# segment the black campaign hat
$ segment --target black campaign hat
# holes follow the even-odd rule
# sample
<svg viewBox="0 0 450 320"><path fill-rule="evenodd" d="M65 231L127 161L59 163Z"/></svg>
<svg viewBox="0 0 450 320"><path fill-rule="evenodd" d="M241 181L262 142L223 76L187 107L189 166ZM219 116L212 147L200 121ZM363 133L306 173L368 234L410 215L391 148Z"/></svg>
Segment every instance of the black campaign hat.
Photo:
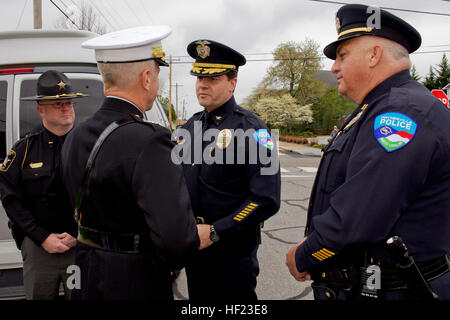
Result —
<svg viewBox="0 0 450 320"><path fill-rule="evenodd" d="M371 6L356 4L343 5L336 14L336 27L338 35L338 40L333 42L325 47L323 53L330 59L336 59L336 51L339 45L346 40L359 36L370 35L378 36L386 38L396 42L405 47L410 54L419 48L421 44L421 37L418 31L413 27L403 20L392 14L380 8Z"/></svg>
<svg viewBox="0 0 450 320"><path fill-rule="evenodd" d="M71 83L65 74L61 72L53 70L45 71L38 79L37 84L37 96L27 97L22 98L21 100L32 100L36 101L45 100L52 100L71 99L85 97L89 95L81 93L73 93Z"/></svg>
<svg viewBox="0 0 450 320"><path fill-rule="evenodd" d="M217 76L225 74L231 71L238 71L238 67L244 65L246 61L245 57L241 54L233 49L221 43L210 40L197 40L190 43L187 48L188 54L195 59L192 70L190 72L191 75L204 77L213 76Z"/></svg>

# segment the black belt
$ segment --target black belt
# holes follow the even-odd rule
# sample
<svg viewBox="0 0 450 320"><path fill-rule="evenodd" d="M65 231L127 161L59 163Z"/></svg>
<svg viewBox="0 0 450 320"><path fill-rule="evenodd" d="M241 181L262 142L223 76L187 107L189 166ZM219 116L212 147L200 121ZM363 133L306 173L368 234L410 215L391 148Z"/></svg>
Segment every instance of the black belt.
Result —
<svg viewBox="0 0 450 320"><path fill-rule="evenodd" d="M351 284L352 279L354 279L354 274L351 268L347 269L338 269L330 267L323 268L317 269L312 272L313 280L326 283L329 283L341 288L348 288ZM450 253L447 254L439 258L429 260L422 262L416 262L417 265L425 280L429 281L439 277L450 270ZM381 290L391 290L406 289L407 285L398 268L392 266L390 267L385 267L381 264ZM361 267L359 271L359 275L364 274L367 267Z"/></svg>
<svg viewBox="0 0 450 320"><path fill-rule="evenodd" d="M417 266L419 269L425 280L430 281L439 277L450 270L450 253L447 254L439 258L429 260L422 262L416 262ZM407 288L406 282L401 275L398 268L385 268L381 267L381 288L384 289L390 290Z"/></svg>
<svg viewBox="0 0 450 320"><path fill-rule="evenodd" d="M111 233L100 231L79 225L79 232L78 241L88 246L101 249L118 252L119 253L149 253L151 248L149 239L139 234L131 234Z"/></svg>

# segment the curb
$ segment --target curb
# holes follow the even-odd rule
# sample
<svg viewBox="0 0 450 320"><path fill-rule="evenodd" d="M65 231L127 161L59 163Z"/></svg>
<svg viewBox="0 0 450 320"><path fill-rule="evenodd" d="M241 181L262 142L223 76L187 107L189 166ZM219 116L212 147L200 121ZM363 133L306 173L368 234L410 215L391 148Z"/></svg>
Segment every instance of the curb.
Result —
<svg viewBox="0 0 450 320"><path fill-rule="evenodd" d="M278 146L278 148L280 151L289 152L293 152L297 153L301 155L308 156L320 157L321 155L321 150L318 149L308 150L292 149L280 146Z"/></svg>

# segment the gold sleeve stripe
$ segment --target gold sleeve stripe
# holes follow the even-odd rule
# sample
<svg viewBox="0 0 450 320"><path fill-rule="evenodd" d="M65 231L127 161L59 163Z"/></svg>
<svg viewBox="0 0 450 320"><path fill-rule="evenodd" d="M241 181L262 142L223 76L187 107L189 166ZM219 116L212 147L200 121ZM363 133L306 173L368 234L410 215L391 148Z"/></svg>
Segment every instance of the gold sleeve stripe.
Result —
<svg viewBox="0 0 450 320"><path fill-rule="evenodd" d="M237 221L241 221L243 219L253 211L259 206L259 204L251 202L243 209L237 214L232 218Z"/></svg>
<svg viewBox="0 0 450 320"><path fill-rule="evenodd" d="M335 255L335 253L325 248L322 248L322 249L312 254L312 256L321 261L329 258Z"/></svg>

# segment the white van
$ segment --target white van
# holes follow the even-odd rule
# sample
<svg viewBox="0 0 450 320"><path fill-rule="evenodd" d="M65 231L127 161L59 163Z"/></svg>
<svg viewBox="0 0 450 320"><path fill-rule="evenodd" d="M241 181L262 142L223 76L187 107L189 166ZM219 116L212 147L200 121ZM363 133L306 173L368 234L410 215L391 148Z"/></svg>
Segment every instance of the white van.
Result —
<svg viewBox="0 0 450 320"><path fill-rule="evenodd" d="M89 97L78 99L75 109L76 117L75 125L85 120L99 108L104 98L102 80L96 65L93 50L81 49L81 43L97 34L85 31L59 30L31 30L29 31L12 31L0 32L0 159L2 163L8 151L16 141L40 127L41 119L37 113L35 101L21 101L22 97L32 96L36 95L36 86L37 78L44 72L51 69L65 73L71 81L73 91L87 93ZM17 249L8 226L8 218L0 202L0 299L23 298L22 258L20 253ZM168 121L163 109L157 100L151 110L147 112L147 117L150 121L158 123L168 128Z"/></svg>

